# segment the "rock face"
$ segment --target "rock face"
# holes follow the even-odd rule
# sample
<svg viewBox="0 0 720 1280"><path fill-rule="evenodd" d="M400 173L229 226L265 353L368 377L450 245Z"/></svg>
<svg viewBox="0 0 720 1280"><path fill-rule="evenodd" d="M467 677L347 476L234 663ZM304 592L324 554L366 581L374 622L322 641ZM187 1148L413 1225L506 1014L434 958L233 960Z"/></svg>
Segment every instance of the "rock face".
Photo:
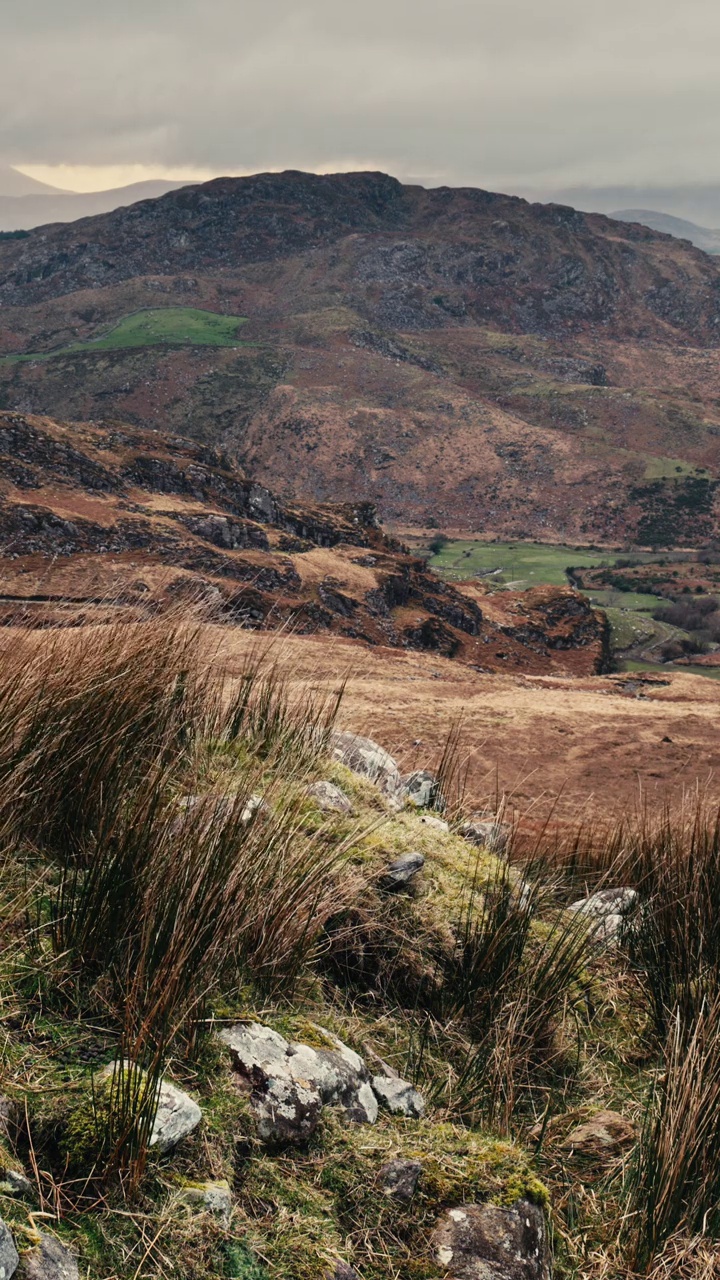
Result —
<svg viewBox="0 0 720 1280"><path fill-rule="evenodd" d="M394 1159L385 1164L380 1170L378 1176L378 1181L382 1188L385 1195L392 1199L407 1203L411 1201L417 1188L418 1182L423 1171L422 1163L418 1160L408 1159Z"/></svg>
<svg viewBox="0 0 720 1280"><path fill-rule="evenodd" d="M615 946L619 940L624 923L637 906L638 896L634 889L627 887L599 891L585 899L574 902L568 909L574 913L579 913L587 917L593 941L602 946Z"/></svg>
<svg viewBox="0 0 720 1280"><path fill-rule="evenodd" d="M332 753L334 758L359 775L376 784L395 808L402 807L402 780L396 761L377 743L360 735L348 732L336 732L332 739Z"/></svg>
<svg viewBox="0 0 720 1280"><path fill-rule="evenodd" d="M351 815L353 808L352 803L340 787L327 780L322 780L309 785L307 789L308 795L314 799L319 809L323 812L337 812Z"/></svg>
<svg viewBox="0 0 720 1280"><path fill-rule="evenodd" d="M507 850L511 835L510 825L499 822L495 819L489 819L478 816L472 818L461 826L460 833L466 840L499 855Z"/></svg>
<svg viewBox="0 0 720 1280"><path fill-rule="evenodd" d="M562 1148L574 1155L589 1159L602 1160L618 1155L623 1149L633 1143L636 1137L636 1127L619 1113L609 1110L600 1112L584 1123L575 1128L563 1141Z"/></svg>
<svg viewBox="0 0 720 1280"><path fill-rule="evenodd" d="M324 1106L339 1107L348 1122L358 1124L375 1123L378 1113L378 1100L406 1115L421 1114L422 1100L407 1082L380 1075L372 1078L362 1058L330 1033L322 1032L334 1045L333 1049L319 1049L297 1042L290 1042L270 1028L259 1023L238 1024L221 1032L221 1038L229 1047L234 1068L251 1087L250 1100L259 1136L265 1141L299 1143L306 1141L314 1133ZM394 1107L385 1099L384 1090L394 1102Z"/></svg>
<svg viewBox="0 0 720 1280"><path fill-rule="evenodd" d="M6 1224L0 1218L0 1280L9 1280L15 1273L20 1259L14 1243L13 1238Z"/></svg>
<svg viewBox="0 0 720 1280"><path fill-rule="evenodd" d="M411 852L401 856L390 864L382 879L383 886L387 889L398 889L409 885L425 865L425 858L420 852Z"/></svg>
<svg viewBox="0 0 720 1280"><path fill-rule="evenodd" d="M538 1207L525 1200L520 1200L509 1209L488 1204L478 1205L471 1204L449 1210L435 1231L433 1241L436 1260L452 1280L551 1280L551 1258L544 1216Z"/></svg>
<svg viewBox="0 0 720 1280"><path fill-rule="evenodd" d="M39 1245L34 1249L24 1255L18 1273L22 1280L78 1280L79 1274L77 1257L54 1237L48 1234L42 1234Z"/></svg>

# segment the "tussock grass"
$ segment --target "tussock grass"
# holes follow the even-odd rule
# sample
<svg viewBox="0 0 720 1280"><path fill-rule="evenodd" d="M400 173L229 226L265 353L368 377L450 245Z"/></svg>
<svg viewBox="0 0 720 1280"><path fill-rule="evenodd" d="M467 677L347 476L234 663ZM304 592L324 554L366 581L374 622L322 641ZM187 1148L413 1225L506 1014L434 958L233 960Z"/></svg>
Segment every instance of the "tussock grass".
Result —
<svg viewBox="0 0 720 1280"><path fill-rule="evenodd" d="M275 671L254 654L228 702L221 670L199 660L197 630L166 622L138 628L106 628L99 634L39 646L32 664L8 661L0 674L0 826L6 857L48 859L49 870L36 906L35 942L46 940L62 964L102 987L122 1027L103 1138L108 1168L128 1168L136 1179L143 1170L163 1070L178 1036L192 1043L208 998L222 985L251 978L266 989L290 989L318 946L323 924L343 901L335 876L347 850L304 828L301 789L331 731L337 704L290 703ZM229 753L232 759L231 786L221 766ZM212 779L221 785L213 793L195 794Z"/></svg>

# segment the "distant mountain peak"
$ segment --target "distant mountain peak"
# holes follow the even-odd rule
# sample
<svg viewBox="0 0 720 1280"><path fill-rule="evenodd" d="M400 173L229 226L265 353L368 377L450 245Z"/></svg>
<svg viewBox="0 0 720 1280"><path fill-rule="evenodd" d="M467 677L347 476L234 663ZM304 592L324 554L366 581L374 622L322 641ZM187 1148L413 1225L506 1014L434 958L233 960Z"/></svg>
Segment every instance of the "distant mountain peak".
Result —
<svg viewBox="0 0 720 1280"><path fill-rule="evenodd" d="M24 174L11 165L0 161L0 196L7 197L22 197L36 195L56 196L63 193L61 189L38 181Z"/></svg>

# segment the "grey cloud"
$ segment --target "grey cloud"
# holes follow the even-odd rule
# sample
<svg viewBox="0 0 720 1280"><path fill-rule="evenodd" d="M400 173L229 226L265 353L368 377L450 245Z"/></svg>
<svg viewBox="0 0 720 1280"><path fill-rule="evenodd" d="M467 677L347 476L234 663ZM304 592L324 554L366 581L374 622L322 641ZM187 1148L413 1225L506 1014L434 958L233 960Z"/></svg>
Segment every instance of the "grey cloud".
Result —
<svg viewBox="0 0 720 1280"><path fill-rule="evenodd" d="M119 6L88 0L3 0L0 29L0 155L17 163L151 163L229 169L376 166L404 175L511 188L523 184L713 179L720 140L720 87L717 76L720 6L711 0L608 0L600 7L583 0L234 0L124 0Z"/></svg>

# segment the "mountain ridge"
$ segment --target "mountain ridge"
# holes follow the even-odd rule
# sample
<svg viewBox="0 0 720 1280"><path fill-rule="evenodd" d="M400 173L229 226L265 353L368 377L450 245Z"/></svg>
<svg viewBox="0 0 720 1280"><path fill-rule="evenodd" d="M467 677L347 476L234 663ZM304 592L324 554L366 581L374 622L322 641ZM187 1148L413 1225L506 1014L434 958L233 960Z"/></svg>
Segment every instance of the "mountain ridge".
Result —
<svg viewBox="0 0 720 1280"><path fill-rule="evenodd" d="M651 513L668 506L678 513L676 534L694 545L715 535L720 395L714 353L720 339L720 263L683 241L644 227L480 190L407 187L385 174L312 175L290 172L214 180L82 222L45 228L0 245L0 408L83 420L112 417L224 446L268 487L306 501L375 501L385 519L493 532L505 537L624 543L662 526ZM112 351L91 348L93 341L130 314L160 307L186 308L245 319L237 345L222 350L189 341Z"/></svg>

